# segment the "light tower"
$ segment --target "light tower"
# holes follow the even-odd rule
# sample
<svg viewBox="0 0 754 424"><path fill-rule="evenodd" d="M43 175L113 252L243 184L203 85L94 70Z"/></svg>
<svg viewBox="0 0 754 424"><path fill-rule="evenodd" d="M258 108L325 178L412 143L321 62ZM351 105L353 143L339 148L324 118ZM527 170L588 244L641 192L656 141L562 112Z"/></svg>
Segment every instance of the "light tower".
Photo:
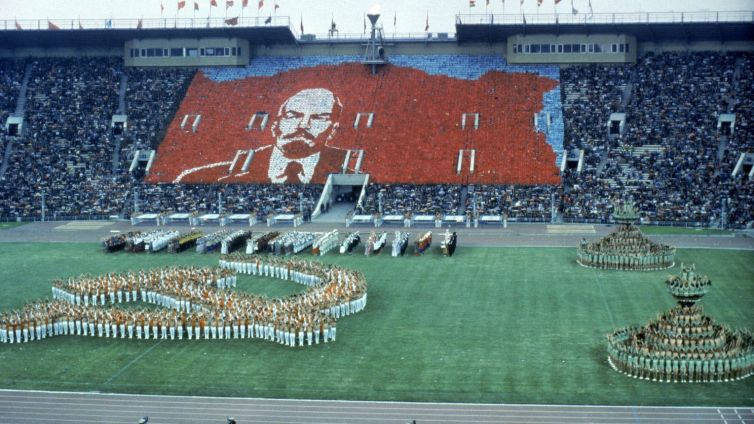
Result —
<svg viewBox="0 0 754 424"><path fill-rule="evenodd" d="M367 16L371 23L371 36L367 43L364 59L363 59L362 63L366 65L371 65L373 75L376 75L378 65L385 65L387 62L385 55L383 44L383 35L382 28L377 26L377 21L380 16L380 6L376 4L369 9Z"/></svg>

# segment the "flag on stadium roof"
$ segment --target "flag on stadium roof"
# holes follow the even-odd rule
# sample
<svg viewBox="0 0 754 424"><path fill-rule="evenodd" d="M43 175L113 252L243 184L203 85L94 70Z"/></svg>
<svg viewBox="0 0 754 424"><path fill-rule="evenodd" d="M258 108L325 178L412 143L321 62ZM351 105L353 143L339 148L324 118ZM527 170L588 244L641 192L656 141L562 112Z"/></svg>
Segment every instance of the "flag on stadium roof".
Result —
<svg viewBox="0 0 754 424"><path fill-rule="evenodd" d="M234 26L238 24L239 19L238 17L234 17L234 18L225 19L225 21L224 21L226 25L230 25Z"/></svg>
<svg viewBox="0 0 754 424"><path fill-rule="evenodd" d="M60 28L55 24L48 20L48 30L59 30Z"/></svg>
<svg viewBox="0 0 754 424"><path fill-rule="evenodd" d="M186 1L184 0L180 0L182 1L178 1L177 6L177 10L179 10L185 7L186 5Z"/></svg>

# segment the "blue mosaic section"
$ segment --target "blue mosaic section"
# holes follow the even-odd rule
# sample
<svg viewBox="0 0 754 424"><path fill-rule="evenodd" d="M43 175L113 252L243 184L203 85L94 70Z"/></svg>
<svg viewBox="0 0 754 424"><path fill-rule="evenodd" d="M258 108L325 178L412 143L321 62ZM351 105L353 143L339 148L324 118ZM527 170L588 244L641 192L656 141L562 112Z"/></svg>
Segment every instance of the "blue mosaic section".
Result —
<svg viewBox="0 0 754 424"><path fill-rule="evenodd" d="M510 65L502 56L484 55L395 55L389 57L390 63L397 66L419 69L431 75L443 75L459 79L476 80L486 73L492 71L515 73L531 73L560 81L559 67L551 65ZM209 79L219 82L238 80L253 77L265 77L296 69L324 65L336 65L347 63L360 62L362 56L352 55L336 56L263 57L253 58L249 65L241 68L203 68L203 72ZM556 154L556 166L559 166L563 154L564 128L560 86L544 94L544 107L538 114L537 131L545 133L547 142L553 149ZM550 124L548 129L547 120L548 112L550 115Z"/></svg>
<svg viewBox="0 0 754 424"><path fill-rule="evenodd" d="M559 80L559 67L551 65L509 65L503 57L490 55L395 55L389 57L390 64L418 69L432 75L444 75L461 79L476 80L489 71L498 71L516 73L532 73L554 79ZM259 57L252 59L249 65L242 68L203 68L202 70L207 77L218 82L242 79L249 77L272 76L278 73L301 68L323 65L335 65L346 63L360 62L362 56L352 55L340 56L310 56L288 57Z"/></svg>
<svg viewBox="0 0 754 424"><path fill-rule="evenodd" d="M561 90L559 86L545 93L543 101L544 107L537 115L537 131L545 133L547 142L553 149L556 155L556 166L560 166L564 149L564 120L562 111L561 96ZM548 112L550 117L550 125L547 124L547 118Z"/></svg>

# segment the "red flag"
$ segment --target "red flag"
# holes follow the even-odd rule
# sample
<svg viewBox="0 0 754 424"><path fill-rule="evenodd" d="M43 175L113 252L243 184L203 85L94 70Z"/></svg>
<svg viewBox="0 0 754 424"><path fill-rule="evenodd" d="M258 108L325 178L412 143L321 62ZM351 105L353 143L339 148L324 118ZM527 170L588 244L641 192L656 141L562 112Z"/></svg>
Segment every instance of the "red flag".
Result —
<svg viewBox="0 0 754 424"><path fill-rule="evenodd" d="M180 0L182 1L178 1L177 6L178 11L186 6L186 1L184 0Z"/></svg>
<svg viewBox="0 0 754 424"><path fill-rule="evenodd" d="M214 7L218 7L217 0L211 0L210 2L210 6Z"/></svg>
<svg viewBox="0 0 754 424"><path fill-rule="evenodd" d="M263 8L264 4L264 0L259 0L258 3L258 9L259 9Z"/></svg>
<svg viewBox="0 0 754 424"><path fill-rule="evenodd" d="M540 7L543 3L544 0L537 0L537 7Z"/></svg>
<svg viewBox="0 0 754 424"><path fill-rule="evenodd" d="M248 7L248 0L243 0L242 3L242 8L244 8Z"/></svg>
<svg viewBox="0 0 754 424"><path fill-rule="evenodd" d="M425 27L424 31L427 32L429 29L428 14L427 14L426 18Z"/></svg>
<svg viewBox="0 0 754 424"><path fill-rule="evenodd" d="M476 1L474 0L469 0L469 7L475 7L476 5Z"/></svg>
<svg viewBox="0 0 754 424"><path fill-rule="evenodd" d="M559 4L562 0L555 0L554 3L555 5Z"/></svg>
<svg viewBox="0 0 754 424"><path fill-rule="evenodd" d="M48 19L48 30L59 30L60 28L56 25L50 21Z"/></svg>
<svg viewBox="0 0 754 424"><path fill-rule="evenodd" d="M238 24L238 22L239 18L237 17L233 17L235 18L225 19L225 21L224 21L226 25L230 25L234 26Z"/></svg>
<svg viewBox="0 0 754 424"><path fill-rule="evenodd" d="M199 5L197 1L194 1L194 11L198 11L199 9Z"/></svg>
<svg viewBox="0 0 754 424"><path fill-rule="evenodd" d="M233 7L234 5L234 1L232 0L226 0L226 9L230 8L228 7Z"/></svg>
<svg viewBox="0 0 754 424"><path fill-rule="evenodd" d="M142 29L143 27L143 21L144 20L140 19L139 18L138 23L136 28L138 29Z"/></svg>
<svg viewBox="0 0 754 424"><path fill-rule="evenodd" d="M17 20L15 22L15 26L16 30L22 30L22 28L20 24L19 24Z"/></svg>

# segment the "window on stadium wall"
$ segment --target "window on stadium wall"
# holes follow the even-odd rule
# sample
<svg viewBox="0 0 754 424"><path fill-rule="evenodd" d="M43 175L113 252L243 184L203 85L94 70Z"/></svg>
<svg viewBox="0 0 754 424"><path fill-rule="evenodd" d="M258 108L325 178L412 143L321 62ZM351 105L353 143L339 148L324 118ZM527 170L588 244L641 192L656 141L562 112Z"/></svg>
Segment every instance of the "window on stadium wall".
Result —
<svg viewBox="0 0 754 424"><path fill-rule="evenodd" d="M375 76L354 56L290 57L259 57L243 68L205 68L195 76L158 150L157 159L147 180L151 182L216 183L324 183L329 173L339 173L353 162L353 152L364 152L359 171L370 174L371 181L382 183L415 183L558 184L560 180L557 163L563 152L563 121L560 94L559 67L551 65L509 65L501 56L431 56L390 56L390 63ZM180 128L185 116L202 116L195 132ZM459 166L459 152L475 151L473 167L466 158ZM212 54L226 53L217 49Z"/></svg>

